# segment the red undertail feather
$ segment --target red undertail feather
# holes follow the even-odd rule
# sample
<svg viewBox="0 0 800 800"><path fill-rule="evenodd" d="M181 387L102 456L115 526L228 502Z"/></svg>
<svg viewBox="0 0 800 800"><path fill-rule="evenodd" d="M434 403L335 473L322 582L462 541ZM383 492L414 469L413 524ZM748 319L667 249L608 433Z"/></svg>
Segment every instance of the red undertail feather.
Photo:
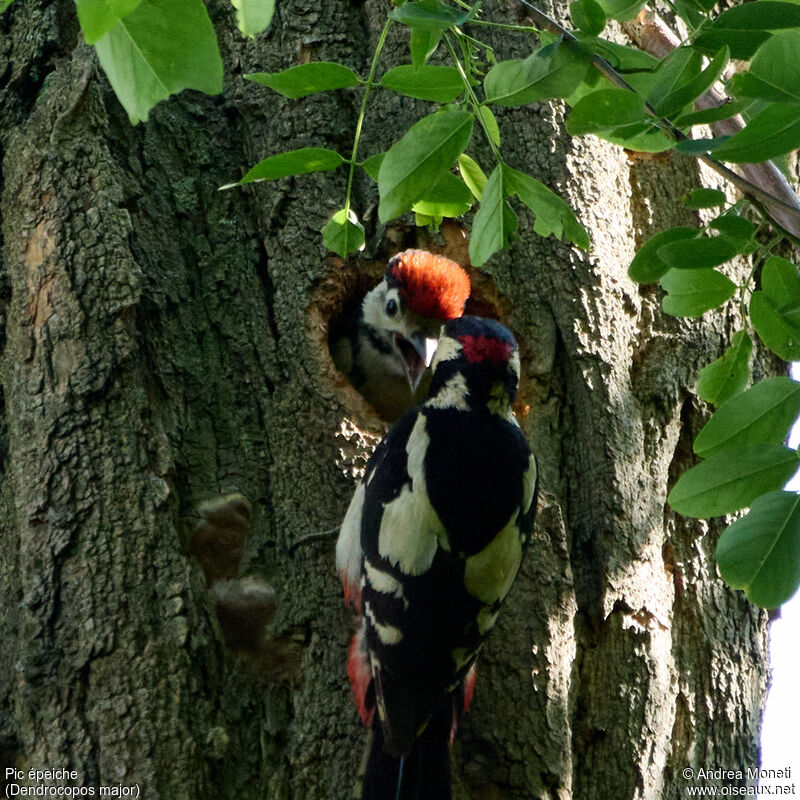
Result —
<svg viewBox="0 0 800 800"><path fill-rule="evenodd" d="M460 317L463 313L464 305L470 293L470 282L467 273L455 262L443 256L433 254L423 250L409 249L395 256L389 264L391 275L401 286L400 294L407 306L422 317L438 319L444 321Z"/></svg>
<svg viewBox="0 0 800 800"><path fill-rule="evenodd" d="M347 674L350 681L357 708L362 721L365 726L371 726L374 714L374 704L371 684L372 680L371 669L364 641L363 623L351 640L347 666Z"/></svg>

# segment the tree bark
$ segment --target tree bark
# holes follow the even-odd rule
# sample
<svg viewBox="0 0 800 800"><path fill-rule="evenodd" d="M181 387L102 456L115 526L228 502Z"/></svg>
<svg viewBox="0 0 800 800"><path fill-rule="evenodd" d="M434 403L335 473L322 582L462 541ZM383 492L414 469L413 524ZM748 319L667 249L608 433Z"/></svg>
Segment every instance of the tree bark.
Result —
<svg viewBox="0 0 800 800"><path fill-rule="evenodd" d="M17 1L0 19L2 190L2 465L0 573L0 767L77 770L76 787L135 786L145 798L341 798L349 796L364 744L344 672L351 620L341 601L330 544L288 549L302 535L337 525L382 426L334 368L327 347L328 324L379 274L387 257L408 245L435 248L465 262L465 230L451 223L438 237L403 223L378 224L376 188L359 175L355 200L368 228L367 249L346 263L325 251L318 230L344 199L345 174L327 173L217 192L264 156L313 143L349 153L360 97L346 90L290 101L242 79L244 72L276 71L310 60L341 61L365 75L389 3L281 0L270 31L250 41L238 37L228 4L209 4L226 63L225 94L215 98L187 92L156 107L147 123L132 128L78 31L72 2ZM532 548L480 663L475 701L454 742L453 769L458 798L674 798L686 796L685 767L745 769L758 763L758 730L767 681L767 616L719 580L712 555L720 525L679 519L665 505L668 488L692 461L691 441L707 413L692 391L698 368L718 356L739 320L736 310L683 322L662 315L658 289L633 285L625 273L636 246L667 225L698 223L679 197L708 179L690 159L669 155L639 159L594 138L571 139L564 131L564 106L544 103L498 113L506 160L563 193L594 237L590 254L536 235L523 211L519 241L473 275L475 309L497 313L520 340L524 365L518 416L540 462L542 498ZM271 582L279 602L272 630L300 654L291 675L275 682L225 648L201 570L188 551L199 502L230 490L246 493L255 509L243 570ZM360 156L384 151L427 107L415 101L377 92L369 110ZM407 61L406 34L396 25L388 39L385 65ZM526 54L532 43L504 35L493 40L499 58ZM488 18L517 22L515 5L501 0L484 5Z"/></svg>

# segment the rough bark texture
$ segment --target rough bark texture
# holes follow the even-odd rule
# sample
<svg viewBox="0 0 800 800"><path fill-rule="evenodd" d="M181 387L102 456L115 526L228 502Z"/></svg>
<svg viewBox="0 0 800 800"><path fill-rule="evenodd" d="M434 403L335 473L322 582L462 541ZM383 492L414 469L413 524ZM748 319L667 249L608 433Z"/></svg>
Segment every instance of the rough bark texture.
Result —
<svg viewBox="0 0 800 800"><path fill-rule="evenodd" d="M349 152L359 97L339 91L292 102L242 79L242 73L283 69L308 60L339 60L364 74L389 3L281 0L270 31L252 41L238 38L228 4L209 4L226 61L226 94L212 98L189 92L158 106L147 124L131 127L78 31L72 2L25 0L0 17L3 310L0 548L0 767L78 770L81 785L136 785L147 800L191 798L345 798L364 744L344 674L349 627L327 544L308 545L291 558L288 545L304 534L337 525L380 426L332 367L325 334L330 320L391 253L408 245L437 246L462 259L465 244L458 228L440 241L401 225L378 225L375 187L359 176L356 202L369 226L367 251L346 265L325 252L318 230L344 198L344 173L311 176L222 193L216 189L268 154L315 143ZM540 462L543 495L533 546L481 662L476 697L452 750L458 798L677 798L685 795L684 767L754 767L766 675L767 617L718 580L712 555L719 528L676 518L665 504L668 487L691 461L691 440L705 413L691 390L699 367L718 355L736 319L716 315L691 323L663 317L657 290L632 285L625 270L638 244L667 225L697 222L678 199L703 178L691 160L664 156L637 161L598 139L569 139L560 105L541 104L499 114L506 159L562 191L593 234L591 255L535 235L524 217L519 241L474 277L479 303L499 313L521 341L525 366L519 415ZM271 581L280 603L273 626L301 655L288 679L273 684L224 647L201 572L187 550L198 501L231 489L246 492L255 510L244 570ZM384 151L425 105L382 93L370 107L361 153ZM405 60L405 34L394 29L387 44L387 65ZM502 57L524 53L531 43L505 37L494 42ZM495 19L516 20L513 2L485 6Z"/></svg>

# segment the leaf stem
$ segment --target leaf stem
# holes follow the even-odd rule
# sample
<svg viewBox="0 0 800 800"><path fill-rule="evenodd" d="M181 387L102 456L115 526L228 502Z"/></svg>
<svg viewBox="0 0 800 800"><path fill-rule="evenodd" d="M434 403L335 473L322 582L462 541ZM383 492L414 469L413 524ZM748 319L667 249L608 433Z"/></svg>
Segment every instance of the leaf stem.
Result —
<svg viewBox="0 0 800 800"><path fill-rule="evenodd" d="M444 38L446 45L463 81L470 103L474 106L475 114L483 130L487 140L498 162L503 163L499 149L491 136L481 115L477 111L481 104L474 92L469 78L458 56L447 32L446 31Z"/></svg>
<svg viewBox="0 0 800 800"><path fill-rule="evenodd" d="M388 18L381 32L373 57L369 73L366 82L353 142L347 185L344 209L346 222L349 218L351 195L359 142L365 116L368 98L373 85L381 52L385 43L392 20Z"/></svg>

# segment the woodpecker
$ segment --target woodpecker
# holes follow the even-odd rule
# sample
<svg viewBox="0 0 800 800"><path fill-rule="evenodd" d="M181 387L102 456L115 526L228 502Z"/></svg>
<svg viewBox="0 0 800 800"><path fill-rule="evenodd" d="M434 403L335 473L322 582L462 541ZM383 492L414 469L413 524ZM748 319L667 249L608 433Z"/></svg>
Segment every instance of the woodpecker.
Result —
<svg viewBox="0 0 800 800"><path fill-rule="evenodd" d="M358 315L347 334L333 343L332 352L335 364L385 420L393 422L425 396L423 377L432 360L443 322L461 316L470 291L469 277L457 263L445 257L420 250L406 250L389 260L382 282L364 296Z"/></svg>
<svg viewBox="0 0 800 800"><path fill-rule="evenodd" d="M347 601L358 610L357 629L351 643L347 669L362 722L372 726L372 737L361 789L363 800L446 800L450 797L449 744L457 719L471 698L475 661L514 580L531 533L536 506L537 478L536 462L511 410L520 377L517 345L509 330L496 321L467 316L446 322L435 358L429 392L424 404L404 414L378 445L354 494L337 541L337 565Z"/></svg>

